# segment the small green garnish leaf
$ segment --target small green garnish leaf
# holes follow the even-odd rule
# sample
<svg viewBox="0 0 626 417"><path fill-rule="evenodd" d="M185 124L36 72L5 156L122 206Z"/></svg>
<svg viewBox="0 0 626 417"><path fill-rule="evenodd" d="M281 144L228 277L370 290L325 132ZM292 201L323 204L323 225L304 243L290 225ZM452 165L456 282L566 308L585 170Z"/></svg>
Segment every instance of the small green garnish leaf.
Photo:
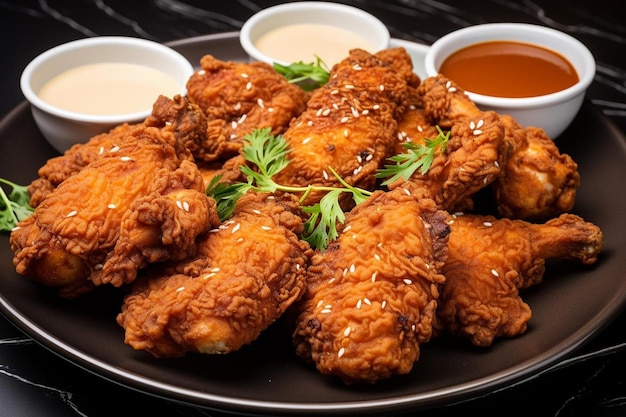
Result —
<svg viewBox="0 0 626 417"><path fill-rule="evenodd" d="M287 186L276 183L272 177L284 169L290 162L288 158L290 150L286 141L281 135L276 136L270 135L270 129L258 129L245 136L243 151L244 159L255 167L244 165L239 168L247 176L247 183L238 183L230 184L220 183L221 177L214 177L207 187L207 195L215 199L219 217L223 221L232 215L237 200L243 195L250 190L269 193L280 191L295 193L303 193L299 201L304 201L312 191L327 192L316 205L308 206L302 206L303 211L310 214L304 225L305 232L302 238L310 243L312 247L323 250L328 246L329 242L337 237L337 222L343 223L345 216L340 204L340 195L344 193L350 193L355 203L359 204L371 195L370 191L351 186L344 181L332 167L328 167L343 187L318 186L313 185L305 186Z"/></svg>
<svg viewBox="0 0 626 417"><path fill-rule="evenodd" d="M18 222L30 216L34 210L30 205L30 196L26 186L19 185L5 179L0 178L0 183L10 187L11 189L8 195L0 185L0 232L10 232L14 229Z"/></svg>
<svg viewBox="0 0 626 417"><path fill-rule="evenodd" d="M388 178L381 185L388 185L402 178L404 181L408 181L415 172L419 169L422 175L428 172L437 153L445 151L450 134L450 132L444 133L437 125L438 135L435 139L425 138L424 145L409 142L401 145L408 151L388 158L388 160L397 163L394 165L386 165L375 173L375 178Z"/></svg>
<svg viewBox="0 0 626 417"><path fill-rule="evenodd" d="M330 72L327 66L321 58L316 55L316 62L306 63L301 61L288 65L284 65L277 63L273 64L274 69L291 83L299 83L300 86L307 91L311 91L324 85L329 81Z"/></svg>

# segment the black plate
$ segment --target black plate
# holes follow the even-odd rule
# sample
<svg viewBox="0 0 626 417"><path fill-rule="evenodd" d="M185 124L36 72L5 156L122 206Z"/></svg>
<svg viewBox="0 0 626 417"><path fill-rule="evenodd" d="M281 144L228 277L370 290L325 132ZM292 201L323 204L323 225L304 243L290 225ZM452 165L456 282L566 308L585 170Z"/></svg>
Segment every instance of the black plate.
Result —
<svg viewBox="0 0 626 417"><path fill-rule="evenodd" d="M72 302L60 300L43 288L15 274L7 236L0 237L0 308L17 326L44 346L75 364L113 381L148 393L210 408L259 414L354 413L376 412L425 407L461 399L532 377L591 339L621 311L626 302L626 218L621 211L626 204L623 182L626 177L626 142L623 134L589 103L585 103L573 124L556 142L578 162L582 180L574 212L599 225L605 233L606 246L598 263L591 268L565 262L548 262L544 283L522 294L534 311L527 333L519 338L499 341L489 349L479 350L462 343L432 342L423 346L422 356L411 374L366 387L347 387L330 378L324 377L295 357L287 334L279 322L254 343L238 352L224 356L190 355L181 359L156 360L146 353L134 351L123 343L123 331L114 320L122 299L116 291L103 289ZM56 154L35 128L27 103L22 103L0 123L0 176L23 184L36 178L37 169ZM202 37L174 43L194 63L207 52L223 59L245 59L235 33Z"/></svg>

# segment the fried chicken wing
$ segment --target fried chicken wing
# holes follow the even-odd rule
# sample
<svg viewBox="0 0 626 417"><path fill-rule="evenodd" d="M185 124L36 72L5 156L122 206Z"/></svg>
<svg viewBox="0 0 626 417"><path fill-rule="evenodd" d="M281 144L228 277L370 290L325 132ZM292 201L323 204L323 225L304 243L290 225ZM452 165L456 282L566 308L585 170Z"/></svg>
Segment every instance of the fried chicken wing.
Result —
<svg viewBox="0 0 626 417"><path fill-rule="evenodd" d="M202 177L189 152L178 140L176 130L180 126L163 120L159 127L145 125L129 130L126 135L115 136L115 146L105 148L99 157L60 183L37 207L33 215L19 224L10 237L17 272L57 289L63 297L72 297L91 290L97 285L107 282L117 286L134 280L138 268L151 261L182 257L185 252L192 252L195 248L195 237L214 226L218 222L214 202L205 195ZM184 112L188 109L184 106L178 109Z"/></svg>
<svg viewBox="0 0 626 417"><path fill-rule="evenodd" d="M394 145L397 117L405 108L407 97L407 84L414 82L414 76L398 69L410 67L410 57L403 48L399 48L380 55L373 55L361 49L352 50L348 57L333 67L328 83L312 93L305 112L292 122L283 135L291 147L290 164L276 176L276 181L282 184L294 186L320 185L337 186L339 182L332 172L332 168L349 184L365 188L375 187L374 172L388 155ZM303 204L312 204L318 201L323 194L312 191ZM396 65L392 59L405 61L405 65Z"/></svg>
<svg viewBox="0 0 626 417"><path fill-rule="evenodd" d="M425 199L418 200L400 188L386 193L379 191L346 215L345 225L338 238L323 252L315 254L307 273L307 292L296 308L299 313L293 338L298 356L314 363L321 373L337 376L347 383L365 382L372 383L395 374L407 374L420 356L420 345L430 340L440 286L445 279L438 271L446 250L449 216L446 212L437 210L433 201Z"/></svg>
<svg viewBox="0 0 626 417"><path fill-rule="evenodd" d="M522 126L509 115L499 115L504 128L506 145L501 174L495 182L493 187L498 210L501 216L524 219L545 219L569 211L574 206L576 191L579 184L579 175L576 164L570 156L560 151L554 141L549 138L542 128ZM477 105L470 99L458 85L441 75L427 78L419 87L418 92L422 95L426 115L431 122L443 128L448 128L470 117L475 117L481 112Z"/></svg>
<svg viewBox="0 0 626 417"><path fill-rule="evenodd" d="M447 280L442 290L437 313L439 325L448 333L469 339L476 346L490 346L496 337L511 337L525 333L532 309L521 298L519 291L543 281L546 260L557 258L574 260L587 265L595 263L603 244L603 236L600 228L573 214L564 214L543 224L533 224L522 220L498 219L492 216L470 215L458 215L451 224L451 231L448 242L448 255L442 270Z"/></svg>
<svg viewBox="0 0 626 417"><path fill-rule="evenodd" d="M546 219L570 211L574 206L577 189L580 183L580 177L577 165L569 155L560 152L553 142L542 129L534 127L521 127L511 116L503 115L501 119L507 132L508 155L501 174L494 183L494 187L498 211L502 217L529 219Z"/></svg>
<svg viewBox="0 0 626 417"><path fill-rule="evenodd" d="M410 190L412 194L434 199L440 208L453 212L473 207L471 199L474 194L494 181L500 174L505 155L504 130L499 117L495 112L480 112L475 116L469 117L456 122L451 126L449 138L445 151L437 153L429 170L423 174L418 169L407 182L399 180L389 185L390 189L401 186ZM414 142L421 132L412 133L407 137ZM436 135L429 139L435 139Z"/></svg>
<svg viewBox="0 0 626 417"><path fill-rule="evenodd" d="M206 115L208 120L206 141L198 146L194 155L200 161L212 161L218 159L227 159L236 155L241 150L243 138L254 129L270 127L273 135L282 133L287 127L292 119L304 111L309 94L298 86L290 83L269 65L261 62L246 63L242 62L221 61L210 55L206 55L200 60L201 70L192 75L187 82L188 97L191 102L199 106Z"/></svg>
<svg viewBox="0 0 626 417"><path fill-rule="evenodd" d="M145 350L157 357L181 356L188 352L215 353L228 353L250 343L302 295L305 285L305 273L311 250L307 243L297 238L303 226L296 200L289 196L278 198L271 195L248 193L238 201L233 218L201 239L198 256L177 265L168 271L158 273L148 279L137 281L133 290L126 298L117 320L125 330L125 342L137 350Z"/></svg>

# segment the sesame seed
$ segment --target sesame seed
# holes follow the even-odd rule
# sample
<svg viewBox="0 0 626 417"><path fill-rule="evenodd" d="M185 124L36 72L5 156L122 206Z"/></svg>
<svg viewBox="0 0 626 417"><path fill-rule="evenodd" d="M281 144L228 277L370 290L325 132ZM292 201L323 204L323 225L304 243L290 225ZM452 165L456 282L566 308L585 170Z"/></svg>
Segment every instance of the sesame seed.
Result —
<svg viewBox="0 0 626 417"><path fill-rule="evenodd" d="M230 134L229 138L232 139L236 139L238 137L237 134L233 133L231 134Z"/></svg>
<svg viewBox="0 0 626 417"><path fill-rule="evenodd" d="M362 303L362 299L359 299L356 304L356 308L359 309L361 308Z"/></svg>
<svg viewBox="0 0 626 417"><path fill-rule="evenodd" d="M318 308L322 305L324 301L322 300L318 301L318 302L316 306L316 308Z"/></svg>
<svg viewBox="0 0 626 417"><path fill-rule="evenodd" d="M448 92L453 93L457 91L456 87L450 87L448 90Z"/></svg>
<svg viewBox="0 0 626 417"><path fill-rule="evenodd" d="M115 209L117 206L116 205L111 203L110 205L109 203L107 207L110 209Z"/></svg>
<svg viewBox="0 0 626 417"><path fill-rule="evenodd" d="M494 269L492 269L491 272L492 275L496 277L499 277L499 273Z"/></svg>
<svg viewBox="0 0 626 417"><path fill-rule="evenodd" d="M99 149L99 153L101 156L104 152L104 147L101 146Z"/></svg>
<svg viewBox="0 0 626 417"><path fill-rule="evenodd" d="M403 282L407 285L411 285L413 283L412 280L408 279L403 279Z"/></svg>
<svg viewBox="0 0 626 417"><path fill-rule="evenodd" d="M257 209L253 209L252 212L255 214L260 215L261 213L261 211Z"/></svg>
<svg viewBox="0 0 626 417"><path fill-rule="evenodd" d="M350 273L354 273L356 268L354 264L351 264L349 271Z"/></svg>
<svg viewBox="0 0 626 417"><path fill-rule="evenodd" d="M324 308L326 309L322 309L320 312L320 313L325 314L331 313L333 311L330 309Z"/></svg>
<svg viewBox="0 0 626 417"><path fill-rule="evenodd" d="M322 114L323 110L322 108L318 109L316 112L316 116L318 117Z"/></svg>
<svg viewBox="0 0 626 417"><path fill-rule="evenodd" d="M175 203L176 205L179 209L182 209L182 203L178 200L177 199Z"/></svg>
<svg viewBox="0 0 626 417"><path fill-rule="evenodd" d="M445 86L447 87L445 88L449 88L451 85L451 81L447 80L449 81L447 81Z"/></svg>
<svg viewBox="0 0 626 417"><path fill-rule="evenodd" d="M482 119L480 120L479 120L476 126L477 128L481 128L484 124L484 120Z"/></svg>
<svg viewBox="0 0 626 417"><path fill-rule="evenodd" d="M362 69L362 67L358 64L354 64L352 68L354 69L352 70L357 70L357 71Z"/></svg>
<svg viewBox="0 0 626 417"><path fill-rule="evenodd" d="M313 125L313 121L311 120L310 119L307 123L307 127L308 125L309 127Z"/></svg>
<svg viewBox="0 0 626 417"><path fill-rule="evenodd" d="M257 101L258 106L262 108L266 107L264 106L264 102L262 98L258 98Z"/></svg>
<svg viewBox="0 0 626 417"><path fill-rule="evenodd" d="M423 127L420 125L418 125L417 128L418 132L423 132Z"/></svg>
<svg viewBox="0 0 626 417"><path fill-rule="evenodd" d="M207 72L203 69L199 69L201 70L197 71L197 74L201 75L205 75L206 73Z"/></svg>
<svg viewBox="0 0 626 417"><path fill-rule="evenodd" d="M99 263L95 265L94 264L94 269L97 270L102 270L103 268L103 264Z"/></svg>
<svg viewBox="0 0 626 417"><path fill-rule="evenodd" d="M411 194L411 193L408 189L404 188L403 187L403 191L406 192L404 193L410 196Z"/></svg>
<svg viewBox="0 0 626 417"><path fill-rule="evenodd" d="M311 137L309 137L305 138L302 142L302 144L306 144L310 142L311 141Z"/></svg>
<svg viewBox="0 0 626 417"><path fill-rule="evenodd" d="M185 288L186 287L182 286L178 288L177 287L176 292L180 292L184 290Z"/></svg>
<svg viewBox="0 0 626 417"><path fill-rule="evenodd" d="M355 88L354 85L348 84L347 83L344 87L347 89L353 89Z"/></svg>
<svg viewBox="0 0 626 417"><path fill-rule="evenodd" d="M357 118L359 117L359 113L357 109L353 107L351 107L351 111L354 117Z"/></svg>
<svg viewBox="0 0 626 417"><path fill-rule="evenodd" d="M387 302L388 301L384 300L383 301L381 304L381 309L385 309Z"/></svg>
<svg viewBox="0 0 626 417"><path fill-rule="evenodd" d="M112 147L109 151L109 152L114 153L119 151L120 149L120 147L116 145Z"/></svg>
<svg viewBox="0 0 626 417"><path fill-rule="evenodd" d="M210 274L206 274L201 278L204 280L206 280L216 275L215 273L208 273Z"/></svg>
<svg viewBox="0 0 626 417"><path fill-rule="evenodd" d="M363 167L361 166L357 167L353 172L353 175L356 175L360 173Z"/></svg>
<svg viewBox="0 0 626 417"><path fill-rule="evenodd" d="M238 125L239 124L235 121L232 121L231 124L232 129L237 129Z"/></svg>
<svg viewBox="0 0 626 417"><path fill-rule="evenodd" d="M373 107L374 110L378 110L380 107L381 106L377 104L376 103Z"/></svg>
<svg viewBox="0 0 626 417"><path fill-rule="evenodd" d="M375 282L377 277L377 272L374 272L371 276L371 282Z"/></svg>
<svg viewBox="0 0 626 417"><path fill-rule="evenodd" d="M295 267L298 272L301 268L300 264L296 264Z"/></svg>
<svg viewBox="0 0 626 417"><path fill-rule="evenodd" d="M73 210L66 214L66 217L73 217L77 215L77 211L75 210Z"/></svg>
<svg viewBox="0 0 626 417"><path fill-rule="evenodd" d="M349 326L345 328L343 332L344 337L348 337L350 335L351 331L351 327Z"/></svg>
<svg viewBox="0 0 626 417"><path fill-rule="evenodd" d="M494 161L494 164L498 169L500 166L498 161Z"/></svg>
<svg viewBox="0 0 626 417"><path fill-rule="evenodd" d="M131 161L131 158L127 156L124 156L119 159L122 161Z"/></svg>
<svg viewBox="0 0 626 417"><path fill-rule="evenodd" d="M330 93L331 95L335 95L339 93L339 90L335 89L334 91L333 89Z"/></svg>
<svg viewBox="0 0 626 417"><path fill-rule="evenodd" d="M481 135L483 131L479 129L474 129L472 133L476 136L480 135L480 133Z"/></svg>
<svg viewBox="0 0 626 417"><path fill-rule="evenodd" d="M322 174L325 180L328 180L329 179L329 175L328 174L325 170L322 170Z"/></svg>
<svg viewBox="0 0 626 417"><path fill-rule="evenodd" d="M379 84L379 89L380 91L384 91L385 90L385 86L381 84L380 86Z"/></svg>
<svg viewBox="0 0 626 417"><path fill-rule="evenodd" d="M187 212L189 212L190 208L189 202L185 201L183 203L183 209Z"/></svg>
<svg viewBox="0 0 626 417"><path fill-rule="evenodd" d="M352 225L347 225L343 230L343 232L345 232L349 231L352 227Z"/></svg>
<svg viewBox="0 0 626 417"><path fill-rule="evenodd" d="M247 118L247 114L243 114L240 118L238 122L238 124L242 124L246 119Z"/></svg>
<svg viewBox="0 0 626 417"><path fill-rule="evenodd" d="M331 284L335 282L335 278L333 278L335 277L331 278L328 282Z"/></svg>
<svg viewBox="0 0 626 417"><path fill-rule="evenodd" d="M342 273L343 276L345 277L347 275L348 271L347 267L346 269L345 267Z"/></svg>
<svg viewBox="0 0 626 417"><path fill-rule="evenodd" d="M345 348L341 347L343 348L340 348L337 355L339 358L343 356L345 353Z"/></svg>
<svg viewBox="0 0 626 417"><path fill-rule="evenodd" d="M349 130L347 129L345 129L343 133L344 137L345 137L347 138L349 134Z"/></svg>
<svg viewBox="0 0 626 417"><path fill-rule="evenodd" d="M370 305L372 304L370 300L368 298L364 298L363 301L365 304Z"/></svg>
<svg viewBox="0 0 626 417"><path fill-rule="evenodd" d="M484 224L483 225L487 227L489 227L493 226L493 223L486 221L482 223Z"/></svg>
<svg viewBox="0 0 626 417"><path fill-rule="evenodd" d="M268 112L270 112L270 113L274 111L274 109L275 108L272 107L268 108Z"/></svg>
<svg viewBox="0 0 626 417"><path fill-rule="evenodd" d="M322 113L323 116L328 116L330 114L331 110L329 109L325 109Z"/></svg>
<svg viewBox="0 0 626 417"><path fill-rule="evenodd" d="M236 103L233 107L235 111L236 109L237 111L240 110L241 106L242 106L241 102Z"/></svg>
<svg viewBox="0 0 626 417"><path fill-rule="evenodd" d="M374 256L375 259L379 261L381 260L380 256L379 255L375 253Z"/></svg>
<svg viewBox="0 0 626 417"><path fill-rule="evenodd" d="M349 117L345 116L340 119L340 123L346 123L349 119Z"/></svg>
<svg viewBox="0 0 626 417"><path fill-rule="evenodd" d="M215 273L219 272L221 269L219 267L215 267L211 269L210 272Z"/></svg>
<svg viewBox="0 0 626 417"><path fill-rule="evenodd" d="M242 73L241 76L243 78L247 78L249 77L247 73Z"/></svg>
<svg viewBox="0 0 626 417"><path fill-rule="evenodd" d="M231 233L235 233L239 230L241 226L240 223L237 223L233 228L231 232Z"/></svg>
<svg viewBox="0 0 626 417"><path fill-rule="evenodd" d="M261 229L267 231L272 230L272 227L268 226L261 226Z"/></svg>
<svg viewBox="0 0 626 417"><path fill-rule="evenodd" d="M251 90L252 86L252 83L250 82L249 81L246 85L246 90Z"/></svg>

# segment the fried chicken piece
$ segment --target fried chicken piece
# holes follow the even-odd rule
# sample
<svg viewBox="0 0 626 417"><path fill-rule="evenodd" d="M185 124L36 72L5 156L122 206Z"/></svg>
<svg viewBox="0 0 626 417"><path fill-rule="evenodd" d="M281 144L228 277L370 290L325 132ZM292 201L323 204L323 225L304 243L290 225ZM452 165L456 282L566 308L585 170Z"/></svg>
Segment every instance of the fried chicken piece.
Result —
<svg viewBox="0 0 626 417"><path fill-rule="evenodd" d="M501 174L494 184L498 212L504 217L526 219L546 219L570 211L574 206L577 188L581 182L577 164L568 154L561 153L542 128L530 127L523 128L511 116L503 115L501 119L507 132L508 155Z"/></svg>
<svg viewBox="0 0 626 417"><path fill-rule="evenodd" d="M337 240L331 243L325 252L315 254L307 273L307 292L297 307L299 314L293 337L297 355L314 363L322 374L335 375L348 384L365 382L372 383L396 374L408 374L420 355L420 345L430 340L440 286L444 283L444 276L438 272L446 250L449 214L438 210L432 200L418 199L399 189L385 193L378 191L346 215L345 225Z"/></svg>
<svg viewBox="0 0 626 417"><path fill-rule="evenodd" d="M242 147L243 138L254 129L270 127L273 135L282 133L287 127L292 119L304 111L309 94L298 86L290 83L268 64L260 62L251 63L222 61L210 55L206 55L200 60L201 70L194 73L187 82L187 95L190 101L200 107L207 117L208 121L206 141L198 146L194 154L197 160L210 161L229 158L236 155Z"/></svg>
<svg viewBox="0 0 626 417"><path fill-rule="evenodd" d="M164 96L158 97L154 104L152 113L144 122L136 124L125 123L117 126L105 133L92 137L85 143L75 144L62 155L48 160L38 171L39 177L30 184L28 190L31 197L30 206L35 207L62 182L105 154L118 148L118 144L133 132L146 126L160 127L166 123L170 123L175 126L173 133L179 141L193 152L197 152L198 145L206 141L206 119L201 110L188 102L184 97L177 95L171 99Z"/></svg>
<svg viewBox="0 0 626 417"><path fill-rule="evenodd" d="M115 148L117 142L121 140L135 129L141 128L142 124L130 124L124 123L113 128L108 132L90 138L88 142L84 143L76 144L66 151L63 155L49 159L38 171L38 177L29 184L28 189L30 196L30 206L37 207L45 197L49 194L62 182L66 179L75 174L93 161L99 158L103 153Z"/></svg>
<svg viewBox="0 0 626 417"><path fill-rule="evenodd" d="M352 50L348 57L334 66L327 84L313 92L306 109L285 131L284 136L290 147L290 164L274 177L277 183L293 186L338 186L339 182L330 169L335 170L348 184L371 189L376 185L373 174L393 148L397 124L396 119L404 110L407 98L407 85L416 78L398 69L410 68L410 57L403 48L398 48L380 55L373 55L361 49ZM320 192L311 192L303 204L315 204L324 194ZM404 60L403 66L397 63Z"/></svg>
<svg viewBox="0 0 626 417"><path fill-rule="evenodd" d="M595 263L603 245L603 235L599 227L573 214L564 214L543 224L534 224L522 220L498 219L492 216L470 215L458 215L451 224L451 231L448 243L448 256L441 271L446 276L446 282L442 290L437 313L440 331L469 339L475 346L490 346L496 337L511 337L525 333L532 309L522 300L519 291L542 282L547 259L559 258L573 260L588 265Z"/></svg>
<svg viewBox="0 0 626 417"><path fill-rule="evenodd" d="M102 155L59 184L37 207L33 215L19 224L10 237L16 271L46 285L55 287L62 297L73 297L92 290L103 282L117 286L133 281L138 269L150 262L187 257L195 251L195 237L218 224L214 201L205 195L202 177L189 152L177 139L179 125L169 124L163 120L160 127L145 125L131 130L124 136L116 137L115 146L106 149ZM183 112L189 110L184 106L178 109Z"/></svg>
<svg viewBox="0 0 626 417"><path fill-rule="evenodd" d="M505 132L506 152L501 175L494 183L494 192L500 216L524 219L546 219L570 211L574 204L576 193L580 181L576 164L569 155L560 152L556 144L547 135L544 130L536 127L525 127L518 124L510 115L500 115ZM442 76L428 77L417 89L423 97L425 112L431 122L443 128L447 128L469 117L474 117L479 114L480 110L458 85Z"/></svg>
<svg viewBox="0 0 626 417"><path fill-rule="evenodd" d="M467 209L473 206L471 199L474 194L494 181L500 174L501 166L504 162L505 153L504 130L499 117L495 112L480 112L475 116L469 117L456 122L452 125L448 142L445 151L437 153L429 170L423 175L420 170L415 172L409 180L405 182L401 179L389 185L389 188L403 187L410 190L412 194L435 200L439 207L452 212Z"/></svg>
<svg viewBox="0 0 626 417"><path fill-rule="evenodd" d="M234 215L221 227L207 234L201 241L198 256L166 271L136 282L133 291L127 296L117 321L125 330L125 342L137 350L145 350L157 357L173 357L183 355L187 352L214 353L228 353L254 341L260 333L285 312L303 293L305 286L305 273L311 251L309 245L297 237L303 228L297 200L287 194L280 199L272 195L251 193L243 196L237 203Z"/></svg>

